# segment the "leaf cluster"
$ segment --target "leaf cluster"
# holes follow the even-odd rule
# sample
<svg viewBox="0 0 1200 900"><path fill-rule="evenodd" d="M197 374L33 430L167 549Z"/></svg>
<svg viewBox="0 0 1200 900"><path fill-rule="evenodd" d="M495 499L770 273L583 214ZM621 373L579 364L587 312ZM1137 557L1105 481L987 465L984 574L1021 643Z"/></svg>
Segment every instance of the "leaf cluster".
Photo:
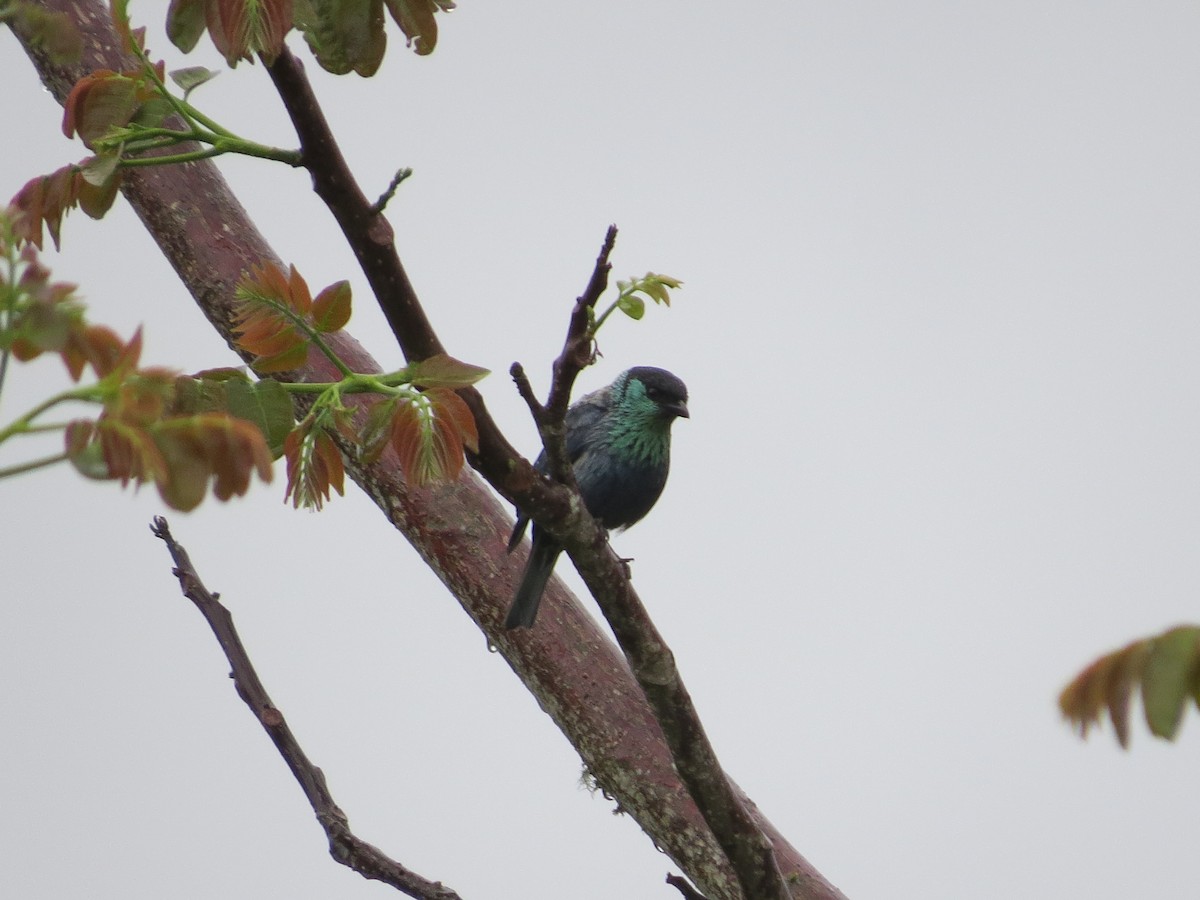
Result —
<svg viewBox="0 0 1200 900"><path fill-rule="evenodd" d="M405 35L408 46L420 55L429 55L437 45L438 31L435 12L455 9L454 0L172 0L167 12L167 31L171 42L184 52L191 52L205 31L231 67L243 59L252 61L257 54L269 65L282 51L285 36L294 28L301 31L320 64L327 70L340 75L353 71L365 77L376 73L386 50L385 9Z"/></svg>
<svg viewBox="0 0 1200 900"><path fill-rule="evenodd" d="M288 471L287 497L297 506L320 507L333 490L342 493L345 469L333 436L338 435L368 463L376 462L389 447L396 453L407 481L420 486L454 479L461 472L467 450L478 451L478 433L474 418L455 390L473 384L488 374L486 370L441 355L411 364L403 370L385 375L352 373L323 340L323 335L342 329L351 315L351 288L345 280L328 286L313 297L304 279L293 265L287 273L272 264L256 268L239 288L234 327L238 348L253 356L252 367L259 373L281 373L301 366L312 348L324 354L343 373L342 381L326 384L282 384L286 391L315 395L308 412L282 443ZM368 394L365 413L359 415L343 399L350 394Z"/></svg>
<svg viewBox="0 0 1200 900"><path fill-rule="evenodd" d="M645 300L649 299L658 304L670 306L670 290L682 287L683 282L670 276L649 272L639 278L632 277L628 280L617 280L618 296L603 312L593 318L589 328L590 336L594 337L600 328L613 312L618 310L634 320L639 320L645 315Z"/></svg>
<svg viewBox="0 0 1200 900"><path fill-rule="evenodd" d="M270 401L243 377L239 387L225 376L182 376L166 368L140 366L142 335L140 329L127 342L106 326L89 324L72 285L50 281L50 272L40 263L33 245L20 239L20 214L10 209L0 215L0 257L5 263L0 275L0 390L10 361L28 362L48 353L58 354L76 387L51 397L0 430L0 444L19 435L60 431L64 436L63 453L0 470L0 477L66 460L87 477L119 481L122 485L154 483L167 504L182 511L196 507L210 488L220 501L245 493L255 472L264 481L271 480L271 456L265 412ZM50 424L42 420L45 413L68 402L99 406L99 415ZM87 373L95 382L80 384Z"/></svg>
<svg viewBox="0 0 1200 900"><path fill-rule="evenodd" d="M1060 694L1059 705L1064 717L1078 728L1082 738L1108 714L1121 747L1129 746L1130 707L1135 690L1140 692L1146 723L1153 735L1168 740L1175 739L1189 701L1200 707L1200 626L1179 626L1153 637L1135 641L1094 661L1075 677Z"/></svg>

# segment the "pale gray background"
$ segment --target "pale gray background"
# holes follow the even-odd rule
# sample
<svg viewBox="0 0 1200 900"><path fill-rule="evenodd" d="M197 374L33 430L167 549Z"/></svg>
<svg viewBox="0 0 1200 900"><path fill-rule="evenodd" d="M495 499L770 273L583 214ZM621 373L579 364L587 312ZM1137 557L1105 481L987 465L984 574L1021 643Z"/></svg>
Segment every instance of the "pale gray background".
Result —
<svg viewBox="0 0 1200 900"><path fill-rule="evenodd" d="M1177 746L1151 740L1139 721L1129 754L1105 733L1081 744L1058 719L1055 694L1096 653L1199 615L1197 345L1200 334L1200 8L1190 3L463 2L429 60L394 49L377 79L313 77L352 164L373 193L402 165L416 168L390 209L404 260L448 348L496 373L482 388L501 424L532 454L536 436L504 372L516 358L543 388L571 300L583 286L606 225L621 225L614 275L660 270L686 280L675 307L611 326L586 389L637 363L665 365L691 386L693 419L677 427L673 479L656 513L616 543L635 563L635 582L671 642L724 764L790 838L850 898L1194 898L1199 770L1194 712ZM58 469L0 484L4 596L0 651L0 896L30 898L395 897L328 861L320 831L275 751L235 696L213 639L170 575L167 555L145 526L162 508L153 489L136 495ZM441 586L366 500L354 494L315 516L291 511L278 484L170 520L211 587L222 591L271 691L362 836L471 898L669 898L668 863L631 823L578 787L579 761ZM95 319L127 333L144 323L148 361L193 369L235 363L122 205L100 225L73 214L54 272L81 283ZM272 244L316 286L350 276L359 300L351 329L387 365L399 354L304 173L240 159L222 165ZM60 115L9 34L0 31L0 195L83 154L57 132ZM261 68L243 66L202 90L196 102L234 130L288 147L295 143ZM55 361L12 370L0 409L7 420L61 381ZM136 3L156 52L166 51L159 4ZM207 43L173 65L216 62Z"/></svg>

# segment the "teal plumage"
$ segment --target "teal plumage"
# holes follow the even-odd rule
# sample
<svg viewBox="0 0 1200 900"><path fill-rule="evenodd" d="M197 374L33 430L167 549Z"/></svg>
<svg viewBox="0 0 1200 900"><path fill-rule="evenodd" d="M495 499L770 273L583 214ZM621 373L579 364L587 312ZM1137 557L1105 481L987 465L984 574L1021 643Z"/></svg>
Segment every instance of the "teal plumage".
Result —
<svg viewBox="0 0 1200 900"><path fill-rule="evenodd" d="M586 395L569 408L564 421L566 449L587 511L606 529L623 529L644 518L662 493L669 472L671 423L678 417L689 417L686 385L672 373L653 367L637 367L622 373L612 384ZM506 620L506 628L531 627L546 585L562 547L534 523L532 550ZM519 544L530 519L520 511L508 546L509 552ZM534 464L544 474L548 468L544 451Z"/></svg>

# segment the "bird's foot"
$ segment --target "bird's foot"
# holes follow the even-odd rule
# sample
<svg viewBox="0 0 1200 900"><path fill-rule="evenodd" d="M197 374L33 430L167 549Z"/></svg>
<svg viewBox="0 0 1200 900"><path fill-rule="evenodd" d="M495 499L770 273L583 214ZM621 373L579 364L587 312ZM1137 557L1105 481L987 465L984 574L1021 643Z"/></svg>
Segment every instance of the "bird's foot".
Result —
<svg viewBox="0 0 1200 900"><path fill-rule="evenodd" d="M618 557L618 560L623 567L625 578L630 581L632 573L630 563L634 562L634 558L624 558Z"/></svg>

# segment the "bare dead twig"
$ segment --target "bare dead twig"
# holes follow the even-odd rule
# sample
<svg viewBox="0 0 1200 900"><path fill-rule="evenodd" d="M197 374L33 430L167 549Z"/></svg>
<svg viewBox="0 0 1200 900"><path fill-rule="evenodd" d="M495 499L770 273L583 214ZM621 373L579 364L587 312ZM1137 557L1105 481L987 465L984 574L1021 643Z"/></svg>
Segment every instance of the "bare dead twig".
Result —
<svg viewBox="0 0 1200 900"><path fill-rule="evenodd" d="M155 517L151 525L151 532L166 544L174 562L173 574L179 579L182 592L195 605L211 628L230 665L236 691L262 725L298 782L328 838L331 854L335 860L369 879L383 882L418 900L460 900L459 895L439 882L428 881L389 857L377 848L361 840L351 832L346 815L337 805L329 792L323 772L309 760L278 709L270 699L238 635L229 610L204 586L185 549L175 541L165 517Z"/></svg>

